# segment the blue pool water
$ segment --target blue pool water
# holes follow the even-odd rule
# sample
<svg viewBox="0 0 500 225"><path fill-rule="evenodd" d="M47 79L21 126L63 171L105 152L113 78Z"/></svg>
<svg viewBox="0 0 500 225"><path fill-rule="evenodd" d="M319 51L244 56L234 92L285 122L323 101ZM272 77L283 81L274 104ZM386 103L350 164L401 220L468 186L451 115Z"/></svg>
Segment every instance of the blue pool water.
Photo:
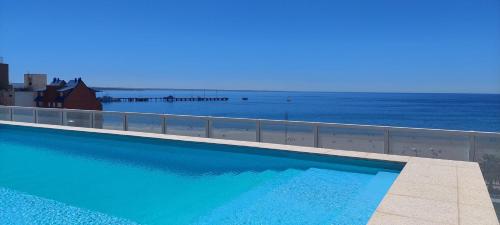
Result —
<svg viewBox="0 0 500 225"><path fill-rule="evenodd" d="M250 148L141 138L0 125L0 209L0 220L4 224L84 224L219 224L295 224L299 225L340 224L365 224L403 167L399 164L375 161L366 161L335 157L328 157Z"/></svg>

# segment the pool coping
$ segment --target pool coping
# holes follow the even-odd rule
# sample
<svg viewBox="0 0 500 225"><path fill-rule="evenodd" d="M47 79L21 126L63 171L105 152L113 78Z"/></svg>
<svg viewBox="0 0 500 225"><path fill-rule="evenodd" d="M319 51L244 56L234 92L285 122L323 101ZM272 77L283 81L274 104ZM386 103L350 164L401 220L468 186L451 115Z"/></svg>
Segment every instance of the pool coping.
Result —
<svg viewBox="0 0 500 225"><path fill-rule="evenodd" d="M461 225L475 224L488 225L498 225L499 223L478 163L472 162L458 161L372 153L310 147L295 146L289 145L219 139L138 132L64 126L5 121L0 121L0 124L54 129L130 136L182 141L241 146L259 148L344 157L401 163L405 165L400 174L392 185L367 224L374 225L400 224L409 225L438 224Z"/></svg>

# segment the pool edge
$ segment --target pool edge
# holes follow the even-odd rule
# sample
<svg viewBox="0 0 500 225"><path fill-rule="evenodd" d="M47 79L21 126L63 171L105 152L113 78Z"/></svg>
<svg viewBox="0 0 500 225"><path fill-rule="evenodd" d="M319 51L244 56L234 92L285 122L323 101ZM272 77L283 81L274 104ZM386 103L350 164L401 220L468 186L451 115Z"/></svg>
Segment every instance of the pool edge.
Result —
<svg viewBox="0 0 500 225"><path fill-rule="evenodd" d="M407 156L403 156L341 150L254 142L183 136L137 132L63 126L4 121L0 121L0 124L53 129L131 136L170 140L240 146L325 155L345 157L368 160L384 161L405 164L403 169L388 191L372 216L368 224L372 225L379 224L489 224L499 224L481 172L478 163L470 162L422 158Z"/></svg>

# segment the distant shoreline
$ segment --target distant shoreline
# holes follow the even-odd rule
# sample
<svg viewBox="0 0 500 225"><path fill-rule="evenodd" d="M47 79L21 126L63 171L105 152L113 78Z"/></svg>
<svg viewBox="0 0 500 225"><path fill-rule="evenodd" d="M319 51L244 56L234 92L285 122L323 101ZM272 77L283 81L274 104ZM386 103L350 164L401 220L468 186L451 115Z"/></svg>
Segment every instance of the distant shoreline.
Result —
<svg viewBox="0 0 500 225"><path fill-rule="evenodd" d="M285 92L308 93L360 93L375 94L373 93L380 94L463 94L486 95L500 95L500 93L466 93L444 92L374 92L344 91L310 91L288 90L247 90L225 89L207 89L185 88L187 89L179 88L134 88L112 87L91 87L98 91L219 91L242 92Z"/></svg>

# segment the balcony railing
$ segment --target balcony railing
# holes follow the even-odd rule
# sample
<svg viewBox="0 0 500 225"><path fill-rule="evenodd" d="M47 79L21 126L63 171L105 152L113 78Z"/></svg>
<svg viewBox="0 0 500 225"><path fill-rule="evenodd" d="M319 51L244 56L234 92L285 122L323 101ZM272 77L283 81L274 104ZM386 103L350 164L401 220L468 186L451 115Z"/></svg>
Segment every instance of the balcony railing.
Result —
<svg viewBox="0 0 500 225"><path fill-rule="evenodd" d="M255 119L179 115L81 110L6 106L0 106L0 120L104 129L123 130L212 138L249 141L347 150L435 158L478 162L481 166L484 177L492 196L500 196L500 133L398 127L309 122Z"/></svg>

